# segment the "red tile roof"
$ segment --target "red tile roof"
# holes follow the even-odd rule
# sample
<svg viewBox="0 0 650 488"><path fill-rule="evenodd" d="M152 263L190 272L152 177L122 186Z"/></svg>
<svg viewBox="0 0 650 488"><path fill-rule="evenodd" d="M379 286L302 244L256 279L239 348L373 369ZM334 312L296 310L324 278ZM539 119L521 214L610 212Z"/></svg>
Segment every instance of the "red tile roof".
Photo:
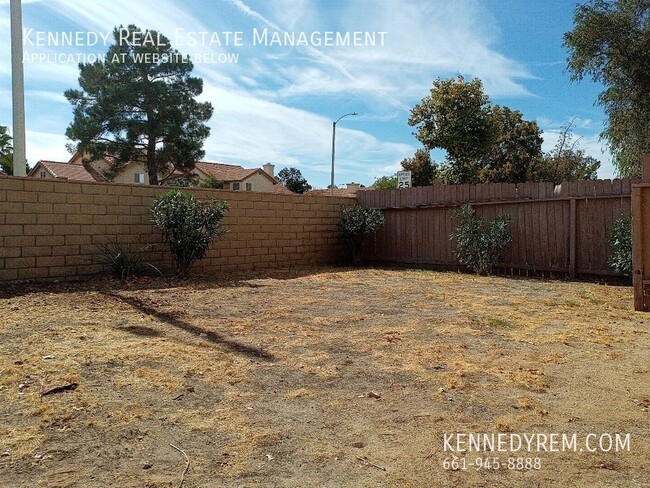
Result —
<svg viewBox="0 0 650 488"><path fill-rule="evenodd" d="M104 177L94 170L89 171L82 165L51 161L40 160L27 176L33 177L41 167L44 169L56 178L73 180L78 181L107 181Z"/></svg>
<svg viewBox="0 0 650 488"><path fill-rule="evenodd" d="M283 184L281 182L277 182L279 183L273 187L272 193L279 194L289 194L293 195L294 193L290 190Z"/></svg>
<svg viewBox="0 0 650 488"><path fill-rule="evenodd" d="M206 162L198 162L194 165L198 170L211 177L224 182L242 181L259 171L263 171L258 168L254 169L246 169L240 166L220 163Z"/></svg>

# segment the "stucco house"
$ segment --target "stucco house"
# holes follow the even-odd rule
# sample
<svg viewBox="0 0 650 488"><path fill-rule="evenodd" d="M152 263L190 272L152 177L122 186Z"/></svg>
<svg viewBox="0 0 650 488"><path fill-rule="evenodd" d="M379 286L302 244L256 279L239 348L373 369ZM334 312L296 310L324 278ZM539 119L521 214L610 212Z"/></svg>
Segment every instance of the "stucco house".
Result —
<svg viewBox="0 0 650 488"><path fill-rule="evenodd" d="M265 164L262 169L259 168L247 169L240 166L209 162L197 162L192 173L197 175L200 179L206 179L210 178L224 182L224 189L239 191L270 192L281 193L291 193L283 184L276 179L274 174L275 166L270 163Z"/></svg>
<svg viewBox="0 0 650 488"><path fill-rule="evenodd" d="M199 181L205 179L212 179L222 181L225 189L237 191L271 192L276 193L291 193L284 185L275 178L274 171L275 165L268 163L261 168L246 169L241 166L208 162L197 162L191 173L197 176ZM93 161L86 165L83 164L83 154L75 153L68 162L59 162L43 160L39 161L29 173L28 177L48 179L64 179L80 181L109 181L105 174L110 167L110 160L106 158ZM149 184L148 173L144 163L134 162L126 165L110 181L117 183L130 184ZM182 177L187 175L177 174Z"/></svg>

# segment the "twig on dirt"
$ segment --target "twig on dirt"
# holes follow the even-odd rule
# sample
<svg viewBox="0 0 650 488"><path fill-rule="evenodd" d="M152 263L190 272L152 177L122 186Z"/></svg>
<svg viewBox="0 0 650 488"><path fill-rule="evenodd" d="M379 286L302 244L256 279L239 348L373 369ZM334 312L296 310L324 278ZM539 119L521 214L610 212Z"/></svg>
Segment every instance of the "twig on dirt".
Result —
<svg viewBox="0 0 650 488"><path fill-rule="evenodd" d="M430 459L438 452L439 448L436 448L435 451L432 452L423 458L426 460Z"/></svg>
<svg viewBox="0 0 650 488"><path fill-rule="evenodd" d="M379 465L375 464L371 462L365 457L357 457L357 461L358 460L366 464L367 465L371 466L383 471L387 471L387 469L386 468Z"/></svg>
<svg viewBox="0 0 650 488"><path fill-rule="evenodd" d="M174 401L182 399L184 397L184 393L180 393L180 394L173 398L172 400L174 400Z"/></svg>
<svg viewBox="0 0 650 488"><path fill-rule="evenodd" d="M71 390L75 390L79 384L75 383L70 383L65 385L57 387L52 388L48 390L40 392L41 397L44 396L52 394L60 393Z"/></svg>
<svg viewBox="0 0 650 488"><path fill-rule="evenodd" d="M169 445L174 449L182 453L186 460L186 465L181 477L181 479L178 485L178 488L182 488L182 486L184 482L185 476L189 470L190 464L190 460L187 454L183 450L176 446L170 443Z"/></svg>

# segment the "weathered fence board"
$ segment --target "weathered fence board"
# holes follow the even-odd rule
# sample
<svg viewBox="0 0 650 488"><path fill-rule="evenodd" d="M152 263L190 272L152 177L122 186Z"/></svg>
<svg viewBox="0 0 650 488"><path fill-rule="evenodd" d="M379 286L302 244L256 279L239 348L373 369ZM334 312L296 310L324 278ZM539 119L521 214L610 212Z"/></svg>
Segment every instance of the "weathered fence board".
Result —
<svg viewBox="0 0 650 488"><path fill-rule="evenodd" d="M358 200L364 206L384 209L387 222L370 241L366 250L366 259L386 262L420 264L454 267L458 264L453 254L454 245L449 236L457 224L451 216L453 208L469 202L482 218L491 219L502 213L509 216L513 240L502 256L502 271L513 273L522 271L564 274L574 277L578 275L616 275L615 271L606 263L609 255L608 235L615 219L630 215L632 182L628 180L596 180L592 181L568 182L555 186L551 183L489 184L426 187L400 190L366 190L358 193Z"/></svg>

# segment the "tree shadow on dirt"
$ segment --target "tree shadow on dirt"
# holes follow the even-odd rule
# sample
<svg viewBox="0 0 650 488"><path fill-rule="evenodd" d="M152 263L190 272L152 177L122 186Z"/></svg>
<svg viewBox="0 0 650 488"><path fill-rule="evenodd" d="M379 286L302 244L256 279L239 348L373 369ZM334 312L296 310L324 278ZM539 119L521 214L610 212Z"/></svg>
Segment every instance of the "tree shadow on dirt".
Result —
<svg viewBox="0 0 650 488"><path fill-rule="evenodd" d="M111 291L101 291L104 295L123 302L142 312L163 322L195 335L198 337L223 346L231 351L239 353L254 358L273 362L276 359L274 355L259 348L251 346L229 339L218 333L207 330L178 318L174 313L160 311L150 305L135 297L124 296Z"/></svg>
<svg viewBox="0 0 650 488"><path fill-rule="evenodd" d="M301 267L243 271L238 273L226 273L216 276L195 276L191 278L181 279L177 278L163 279L154 274L137 276L123 282L116 278L107 276L105 272L98 274L76 279L61 280L13 282L0 282L0 299L10 299L36 293L43 293L60 294L82 292L91 292L110 293L115 290L134 291L162 289L161 290L178 287L185 287L197 290L202 290L218 288L261 288L267 285L259 282L266 279L289 280L320 274L328 274L353 269L343 266L303 266ZM170 274L165 269L165 275Z"/></svg>

